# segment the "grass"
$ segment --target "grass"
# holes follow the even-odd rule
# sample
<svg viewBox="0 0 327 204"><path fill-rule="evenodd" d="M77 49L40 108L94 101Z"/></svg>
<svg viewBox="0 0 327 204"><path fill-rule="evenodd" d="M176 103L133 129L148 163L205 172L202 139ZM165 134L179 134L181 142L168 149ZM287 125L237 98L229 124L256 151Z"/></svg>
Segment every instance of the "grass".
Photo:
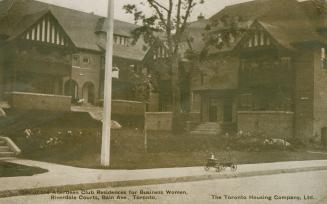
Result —
<svg viewBox="0 0 327 204"><path fill-rule="evenodd" d="M188 135L173 136L168 133L148 133L148 153L144 149L144 135L142 130L128 126L123 124L124 129L112 131L111 142L111 168L116 169L135 169L158 168L179 167L202 166L207 158L213 153L221 161L231 161L241 164L285 161L314 160L327 159L327 154L316 154L308 153L306 149L302 147L297 148L292 151L272 150L260 150L252 147L254 143L250 142L256 138L254 138L230 141L230 138L218 137L207 137L203 136L199 137ZM1 133L12 138L23 151L21 157L29 159L87 168L100 168L101 128L101 123L95 121L86 114L82 113L53 113L44 111L38 112L25 112L12 110L8 112L8 116L4 121L0 121L1 127ZM31 129L32 134L28 139L23 131L27 128ZM232 151L226 151L226 146L231 146ZM263 142L257 141L256 145ZM319 151L327 151L323 149Z"/></svg>
<svg viewBox="0 0 327 204"><path fill-rule="evenodd" d="M12 177L27 176L31 176L48 172L47 170L41 168L35 167L26 166L12 163L4 162L0 162L0 177Z"/></svg>
<svg viewBox="0 0 327 204"><path fill-rule="evenodd" d="M156 153L113 153L111 156L111 169L142 169L161 168L182 167L203 166L206 159L210 157L210 153L205 151L199 151L197 152L188 153L182 152L174 152L166 153L168 152ZM275 151L265 152L264 154L255 152L246 152L232 151L230 158L226 152L214 152L219 161L232 161L240 164L263 163L286 161L320 160L327 159L327 155L321 154L313 154L305 152L287 152ZM100 153L93 153L91 154L82 154L78 157L72 158L67 157L67 155L61 159L57 157L41 157L26 156L30 159L34 159L67 165L85 168L100 168Z"/></svg>
<svg viewBox="0 0 327 204"><path fill-rule="evenodd" d="M174 140L168 139L158 139L162 148L158 148L158 144L148 152L144 152L143 135L142 131L133 129L124 129L112 133L111 166L112 169L140 169L159 168L182 167L202 166L213 152L217 159L223 162L232 161L241 164L262 163L284 161L319 160L327 159L327 154L316 154L308 153L306 149L302 148L296 151L270 150L258 152L256 151L227 151L223 148L227 143L221 138L217 140L210 138L201 138L203 139L188 137L190 138L181 137ZM66 147L55 149L48 151L42 150L34 151L29 154L22 154L25 158L62 164L72 166L87 168L100 168L100 152L101 142L100 138L84 141L88 144L84 146L80 144L70 148ZM194 149L194 146L200 147L199 149ZM181 141L188 141L186 144ZM167 151L162 151L162 149L167 149ZM204 145L201 148L200 143Z"/></svg>

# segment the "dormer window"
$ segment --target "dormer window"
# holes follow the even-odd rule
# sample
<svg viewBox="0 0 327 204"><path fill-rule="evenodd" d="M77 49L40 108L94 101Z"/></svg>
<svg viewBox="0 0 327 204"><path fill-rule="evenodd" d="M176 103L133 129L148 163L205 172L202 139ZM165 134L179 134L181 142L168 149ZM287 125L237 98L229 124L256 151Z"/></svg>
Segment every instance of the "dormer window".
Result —
<svg viewBox="0 0 327 204"><path fill-rule="evenodd" d="M114 35L114 42L116 45L120 45L127 46L129 45L129 37L117 35Z"/></svg>

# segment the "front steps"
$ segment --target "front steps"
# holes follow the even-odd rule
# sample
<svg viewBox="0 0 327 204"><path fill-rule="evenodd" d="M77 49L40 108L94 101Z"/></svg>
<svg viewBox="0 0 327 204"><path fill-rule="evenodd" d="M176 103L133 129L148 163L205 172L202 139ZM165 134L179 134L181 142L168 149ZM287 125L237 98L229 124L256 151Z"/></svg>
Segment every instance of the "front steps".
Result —
<svg viewBox="0 0 327 204"><path fill-rule="evenodd" d="M191 135L212 135L212 136L221 134L222 132L221 124L216 122L204 122L206 123L202 123L195 128L195 129L191 131Z"/></svg>
<svg viewBox="0 0 327 204"><path fill-rule="evenodd" d="M0 138L0 159L3 158L8 158L17 156L20 152L20 150L9 138L1 137Z"/></svg>

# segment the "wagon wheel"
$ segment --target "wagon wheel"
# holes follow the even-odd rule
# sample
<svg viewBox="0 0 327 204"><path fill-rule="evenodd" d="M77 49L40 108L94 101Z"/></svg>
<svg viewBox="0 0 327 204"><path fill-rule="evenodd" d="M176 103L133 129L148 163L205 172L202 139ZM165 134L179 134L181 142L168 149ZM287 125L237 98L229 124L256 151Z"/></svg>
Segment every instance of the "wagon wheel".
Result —
<svg viewBox="0 0 327 204"><path fill-rule="evenodd" d="M216 165L215 168L216 168L216 172L221 172L223 169L224 168L220 165Z"/></svg>
<svg viewBox="0 0 327 204"><path fill-rule="evenodd" d="M231 171L236 171L237 169L237 165L236 164L232 164L230 168L231 168Z"/></svg>

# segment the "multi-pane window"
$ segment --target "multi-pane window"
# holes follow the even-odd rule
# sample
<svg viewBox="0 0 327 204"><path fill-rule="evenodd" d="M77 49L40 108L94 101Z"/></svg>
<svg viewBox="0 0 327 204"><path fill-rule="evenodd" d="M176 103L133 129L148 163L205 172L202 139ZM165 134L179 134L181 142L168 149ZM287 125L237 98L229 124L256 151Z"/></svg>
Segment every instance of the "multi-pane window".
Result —
<svg viewBox="0 0 327 204"><path fill-rule="evenodd" d="M83 59L83 63L85 64L89 64L90 62L90 58L88 56L84 56Z"/></svg>
<svg viewBox="0 0 327 204"><path fill-rule="evenodd" d="M114 38L114 44L126 46L129 46L129 37L117 35L115 35Z"/></svg>
<svg viewBox="0 0 327 204"><path fill-rule="evenodd" d="M80 59L79 55L73 55L73 63L74 65L78 65L80 63Z"/></svg>

